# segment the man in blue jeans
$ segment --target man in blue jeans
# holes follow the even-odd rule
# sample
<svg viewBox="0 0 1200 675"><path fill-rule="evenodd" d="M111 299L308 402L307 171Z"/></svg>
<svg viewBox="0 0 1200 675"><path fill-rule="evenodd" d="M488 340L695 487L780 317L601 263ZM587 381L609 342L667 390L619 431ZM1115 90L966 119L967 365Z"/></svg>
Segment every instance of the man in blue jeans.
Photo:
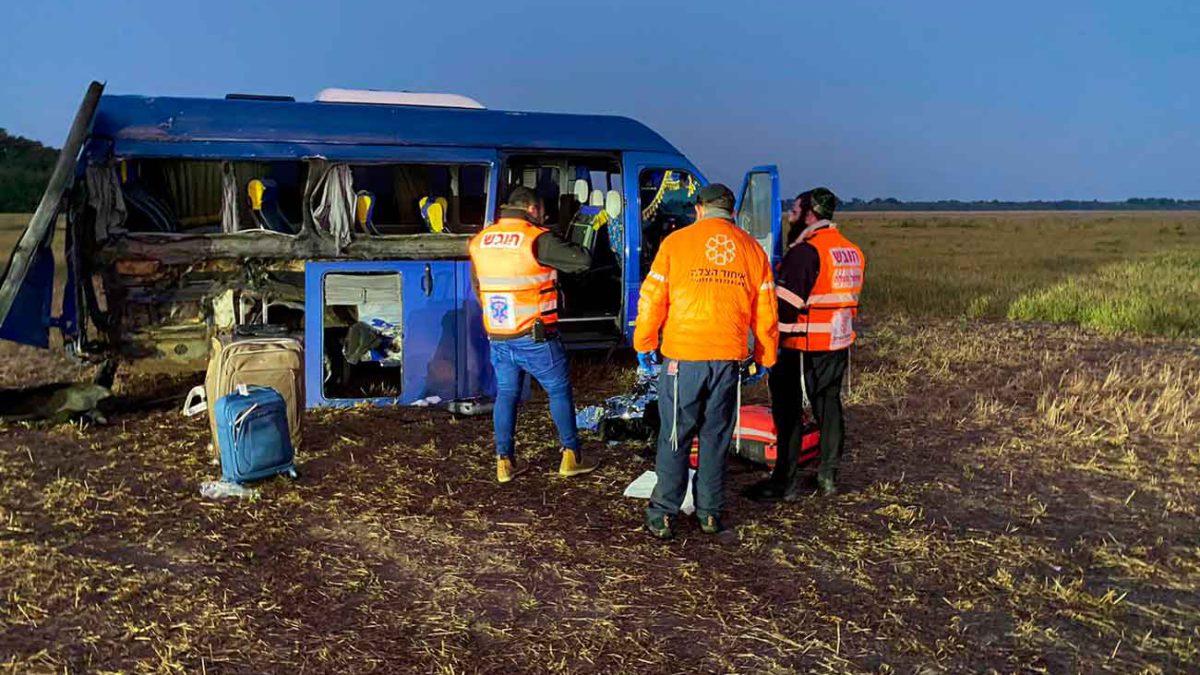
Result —
<svg viewBox="0 0 1200 675"><path fill-rule="evenodd" d="M526 374L532 375L546 391L563 452L558 473L569 477L594 471L597 462L583 458L575 421L575 410L566 354L557 329L557 272L575 273L588 270L592 258L586 250L566 242L542 226L544 212L541 200L529 188L515 188L501 209L501 218L472 238L469 248L490 345L490 359L496 373L497 393L493 416L497 458L497 480L505 484L528 469L528 463L516 459L514 439L517 407Z"/></svg>

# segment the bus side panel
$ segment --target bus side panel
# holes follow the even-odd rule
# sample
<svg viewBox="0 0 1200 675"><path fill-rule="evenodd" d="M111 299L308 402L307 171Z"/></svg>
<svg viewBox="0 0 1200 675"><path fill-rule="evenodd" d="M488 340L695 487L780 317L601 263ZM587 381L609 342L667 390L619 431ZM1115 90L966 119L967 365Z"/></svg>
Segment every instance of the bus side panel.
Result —
<svg viewBox="0 0 1200 675"><path fill-rule="evenodd" d="M483 326L482 311L472 280L473 273L470 261L459 261L455 263L458 288L459 353L458 360L458 399L469 399L483 397L494 398L496 390L494 371L490 363L490 344Z"/></svg>
<svg viewBox="0 0 1200 675"><path fill-rule="evenodd" d="M305 267L305 320L306 350L305 358L306 402L308 407L351 406L365 401L378 404L408 404L433 396L446 400L453 400L458 392L461 312L458 302L455 261L355 261L351 262L308 262ZM325 279L329 274L356 275L400 275L402 312L402 360L399 391L393 395L373 396L369 393L356 397L334 397L326 395L327 375L324 358L331 347L326 345L326 325Z"/></svg>

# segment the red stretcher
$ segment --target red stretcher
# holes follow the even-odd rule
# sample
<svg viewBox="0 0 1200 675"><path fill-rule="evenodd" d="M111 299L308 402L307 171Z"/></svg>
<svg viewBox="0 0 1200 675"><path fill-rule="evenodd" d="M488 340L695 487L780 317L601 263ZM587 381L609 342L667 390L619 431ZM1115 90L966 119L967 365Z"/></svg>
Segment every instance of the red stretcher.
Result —
<svg viewBox="0 0 1200 675"><path fill-rule="evenodd" d="M778 454L776 431L770 407L755 405L746 405L741 408L740 420L735 430L730 452L749 461L773 468L776 462ZM803 418L804 431L801 444L801 451L797 461L797 465L804 465L817 459L819 452L819 429L806 414ZM698 452L699 446L698 439L693 441L690 456L690 465L694 470L698 465Z"/></svg>

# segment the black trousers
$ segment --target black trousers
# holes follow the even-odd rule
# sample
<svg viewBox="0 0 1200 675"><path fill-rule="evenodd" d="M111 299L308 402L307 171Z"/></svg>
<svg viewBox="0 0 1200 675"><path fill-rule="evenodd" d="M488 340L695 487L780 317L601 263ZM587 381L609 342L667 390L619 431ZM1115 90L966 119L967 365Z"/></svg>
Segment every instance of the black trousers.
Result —
<svg viewBox="0 0 1200 675"><path fill-rule="evenodd" d="M820 447L818 479L835 480L844 445L844 425L841 395L842 384L848 364L848 350L820 352L804 352L783 348L769 378L773 414L779 447L777 461L772 473L771 481L781 489L789 488L796 476L803 432L801 421L802 403L801 374L801 361L808 396L811 403L814 419L820 430Z"/></svg>
<svg viewBox="0 0 1200 675"><path fill-rule="evenodd" d="M661 419L656 458L657 481L647 511L647 516L677 515L685 498L689 475L689 459L693 438L699 437L699 462L693 485L693 497L697 516L702 519L710 515L720 517L725 504L726 456L732 440L740 369L737 361L682 361L666 359L658 380L659 406Z"/></svg>

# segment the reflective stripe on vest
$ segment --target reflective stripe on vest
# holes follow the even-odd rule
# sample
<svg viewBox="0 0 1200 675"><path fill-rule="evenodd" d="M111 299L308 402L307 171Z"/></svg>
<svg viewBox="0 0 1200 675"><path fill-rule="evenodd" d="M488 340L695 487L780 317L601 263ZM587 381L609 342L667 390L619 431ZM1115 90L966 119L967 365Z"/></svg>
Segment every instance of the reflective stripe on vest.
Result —
<svg viewBox="0 0 1200 675"><path fill-rule="evenodd" d="M781 345L786 348L808 351L831 351L848 348L856 339L853 323L861 291L865 266L865 261L860 249L842 235L833 223L810 232L805 240L817 251L820 261L820 271L807 300L801 299L793 293L776 292L787 303L805 310L795 323L780 323Z"/></svg>
<svg viewBox="0 0 1200 675"><path fill-rule="evenodd" d="M485 329L489 335L509 338L529 334L538 318L548 327L557 324L557 271L538 262L536 255L536 239L548 231L521 219L503 218L474 236L468 246L477 281Z"/></svg>

